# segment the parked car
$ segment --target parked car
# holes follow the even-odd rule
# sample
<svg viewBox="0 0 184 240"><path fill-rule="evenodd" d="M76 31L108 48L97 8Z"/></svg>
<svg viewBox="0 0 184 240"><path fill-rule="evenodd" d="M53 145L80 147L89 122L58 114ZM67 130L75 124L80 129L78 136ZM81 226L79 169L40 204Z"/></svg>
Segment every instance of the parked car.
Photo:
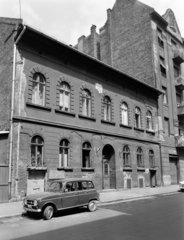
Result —
<svg viewBox="0 0 184 240"><path fill-rule="evenodd" d="M179 183L179 187L181 191L184 191L184 181L182 181Z"/></svg>
<svg viewBox="0 0 184 240"><path fill-rule="evenodd" d="M56 180L51 183L47 191L40 193L33 194L26 197L23 202L23 207L25 211L35 213L42 213L44 218L44 219L48 220L52 218L53 214L57 211L76 207L87 206L88 210L92 212L96 210L97 206L97 201L99 201L99 194L96 190L92 181L91 180L77 179L63 179L61 180Z"/></svg>

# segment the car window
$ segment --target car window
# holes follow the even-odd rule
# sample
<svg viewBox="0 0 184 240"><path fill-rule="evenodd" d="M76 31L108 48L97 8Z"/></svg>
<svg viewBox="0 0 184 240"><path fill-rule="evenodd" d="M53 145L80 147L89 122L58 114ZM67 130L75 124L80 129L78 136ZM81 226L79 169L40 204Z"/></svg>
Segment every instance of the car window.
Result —
<svg viewBox="0 0 184 240"><path fill-rule="evenodd" d="M77 185L77 190L79 191L83 190L82 182L80 181L76 183Z"/></svg>
<svg viewBox="0 0 184 240"><path fill-rule="evenodd" d="M67 182L66 185L65 189L69 190L68 191L68 192L75 191L75 182Z"/></svg>
<svg viewBox="0 0 184 240"><path fill-rule="evenodd" d="M60 182L51 182L50 187L49 185L48 191L49 191L52 192L50 191L54 192L61 191L62 187L62 183Z"/></svg>
<svg viewBox="0 0 184 240"><path fill-rule="evenodd" d="M85 190L87 189L87 182L82 182L82 189Z"/></svg>
<svg viewBox="0 0 184 240"><path fill-rule="evenodd" d="M88 189L94 189L94 186L92 182L88 182Z"/></svg>

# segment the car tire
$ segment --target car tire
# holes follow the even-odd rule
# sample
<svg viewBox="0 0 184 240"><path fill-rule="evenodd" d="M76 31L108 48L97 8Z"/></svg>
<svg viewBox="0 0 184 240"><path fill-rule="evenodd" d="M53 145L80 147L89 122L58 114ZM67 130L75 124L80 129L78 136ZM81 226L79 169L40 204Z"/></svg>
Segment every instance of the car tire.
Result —
<svg viewBox="0 0 184 240"><path fill-rule="evenodd" d="M43 215L45 220L49 220L53 217L54 211L54 210L53 206L49 205L44 209Z"/></svg>
<svg viewBox="0 0 184 240"><path fill-rule="evenodd" d="M88 205L88 209L91 213L92 212L96 211L97 207L97 205L95 201L93 200L89 202Z"/></svg>

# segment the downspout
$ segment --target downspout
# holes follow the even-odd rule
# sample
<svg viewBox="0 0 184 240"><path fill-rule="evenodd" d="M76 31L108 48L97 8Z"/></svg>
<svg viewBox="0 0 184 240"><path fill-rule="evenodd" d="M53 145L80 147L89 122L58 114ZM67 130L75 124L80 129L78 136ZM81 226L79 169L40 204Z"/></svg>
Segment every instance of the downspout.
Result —
<svg viewBox="0 0 184 240"><path fill-rule="evenodd" d="M10 141L9 158L9 178L8 182L9 190L9 199L11 199L11 178L12 164L13 146L13 123L14 105L14 97L15 91L14 93L15 81L15 77L16 59L16 50L17 50L16 46L26 29L26 27L25 25L22 31L19 35L15 42L14 42L13 59L13 67L12 84L12 88L11 101L11 105L10 122Z"/></svg>

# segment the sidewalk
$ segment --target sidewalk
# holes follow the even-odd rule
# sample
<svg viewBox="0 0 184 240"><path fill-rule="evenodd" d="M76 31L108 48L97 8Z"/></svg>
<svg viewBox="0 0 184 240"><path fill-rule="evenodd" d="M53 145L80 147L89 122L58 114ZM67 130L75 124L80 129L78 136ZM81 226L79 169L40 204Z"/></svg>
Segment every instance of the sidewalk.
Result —
<svg viewBox="0 0 184 240"><path fill-rule="evenodd" d="M157 195L173 193L177 193L179 189L179 185L174 185L166 187L146 188L135 188L131 189L113 190L104 190L100 191L100 201L99 206L105 204L124 200L124 201L128 200L148 197ZM12 217L21 216L24 211L22 207L22 201L20 202L19 202L0 203L0 219L5 218Z"/></svg>

